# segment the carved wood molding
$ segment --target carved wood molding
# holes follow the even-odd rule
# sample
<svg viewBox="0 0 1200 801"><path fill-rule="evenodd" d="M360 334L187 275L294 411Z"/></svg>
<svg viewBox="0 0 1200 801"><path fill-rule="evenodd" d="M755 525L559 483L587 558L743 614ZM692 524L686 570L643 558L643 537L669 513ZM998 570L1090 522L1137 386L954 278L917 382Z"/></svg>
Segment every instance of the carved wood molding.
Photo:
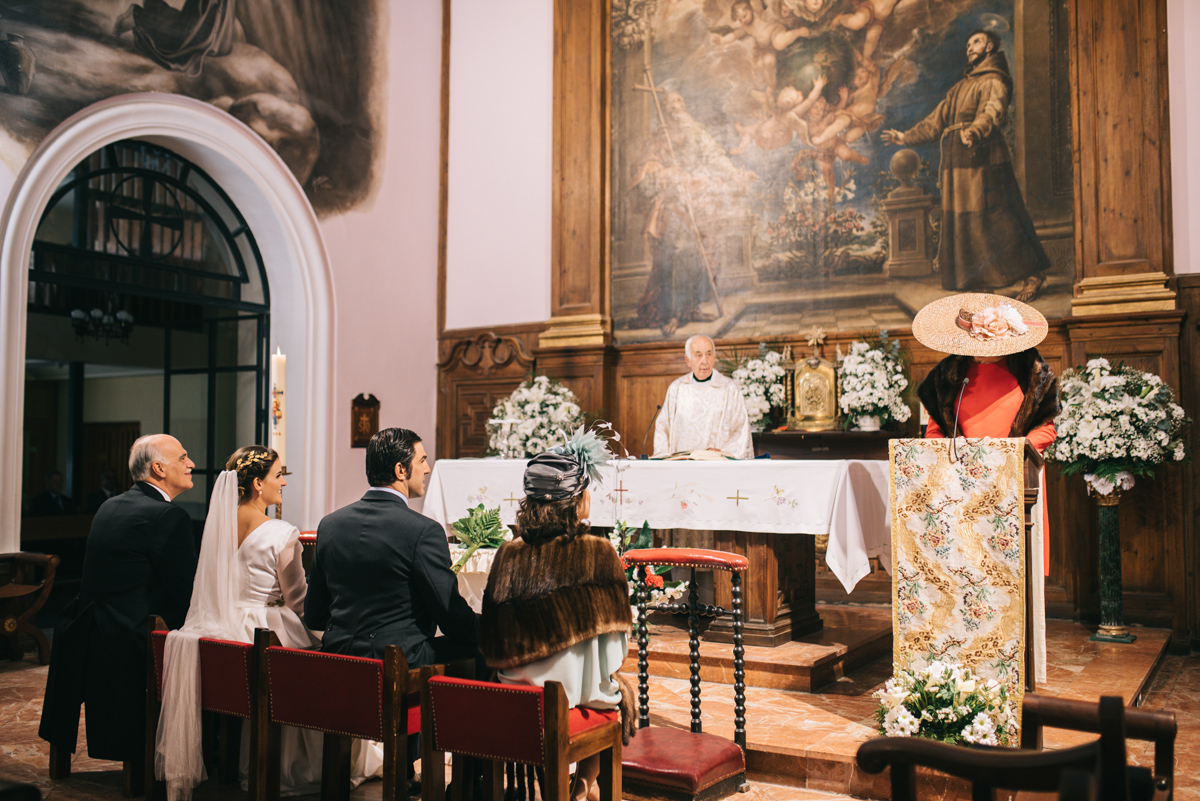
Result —
<svg viewBox="0 0 1200 801"><path fill-rule="evenodd" d="M477 373L483 377L489 376L498 370L515 364L527 370L534 366L536 360L525 348L522 342L515 337L488 332L454 344L446 358L437 364L439 372L446 373L454 372L461 367Z"/></svg>

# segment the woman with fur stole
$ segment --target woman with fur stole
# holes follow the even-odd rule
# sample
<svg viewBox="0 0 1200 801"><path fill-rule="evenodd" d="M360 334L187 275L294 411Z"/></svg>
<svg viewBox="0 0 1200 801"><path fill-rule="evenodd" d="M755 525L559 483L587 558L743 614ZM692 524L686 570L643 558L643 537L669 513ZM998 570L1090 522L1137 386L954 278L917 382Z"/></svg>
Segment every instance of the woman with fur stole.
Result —
<svg viewBox="0 0 1200 801"><path fill-rule="evenodd" d="M563 447L536 456L528 463L524 476L524 495L516 519L516 538L500 548L494 560L483 600L480 647L489 667L496 669L500 682L542 686L548 681L561 682L570 705L599 710L620 709L626 742L633 731L632 690L618 672L626 656L631 619L626 576L616 551L608 539L591 535L586 519L590 511L589 476L598 477L598 466L608 458L603 442L590 431L581 431ZM573 799L599 801L599 754L580 761L570 792Z"/></svg>

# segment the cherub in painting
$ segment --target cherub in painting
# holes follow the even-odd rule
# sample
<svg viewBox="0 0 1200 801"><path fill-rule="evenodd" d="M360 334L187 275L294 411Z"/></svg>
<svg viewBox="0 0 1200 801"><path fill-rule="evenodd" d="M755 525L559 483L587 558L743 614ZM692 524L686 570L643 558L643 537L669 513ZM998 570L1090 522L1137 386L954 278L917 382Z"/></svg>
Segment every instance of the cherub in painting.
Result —
<svg viewBox="0 0 1200 801"><path fill-rule="evenodd" d="M883 115L876 112L877 101L886 94L907 62L902 58L891 64L881 78L880 70L875 63L858 54L858 65L853 76L854 91L850 94L845 108L835 110L831 119L822 132L812 140L814 146L819 146L840 135L845 142L852 143L868 132L876 130L884 120Z"/></svg>
<svg viewBox="0 0 1200 801"><path fill-rule="evenodd" d="M762 73L766 86L768 103L773 103L776 90L776 52L784 50L799 38L810 35L807 28L788 29L779 21L771 17L763 0L736 0L731 7L730 14L735 24L731 30L725 27L713 29L711 39L713 46L727 45L748 36L754 41L755 46L751 55L752 64Z"/></svg>
<svg viewBox="0 0 1200 801"><path fill-rule="evenodd" d="M855 10L847 14L840 14L832 20L831 27L843 27L849 30L857 31L866 30L862 53L863 58L870 59L877 47L887 20L892 14L900 0L856 0L857 6Z"/></svg>
<svg viewBox="0 0 1200 801"><path fill-rule="evenodd" d="M806 118L809 112L821 98L821 93L828 82L827 75L821 74L816 77L812 90L806 95L791 85L780 90L775 102L777 113L752 126L735 125L741 137L739 144L728 152L733 155L741 155L753 143L763 150L777 149L790 143L797 133L807 142L809 131L809 126Z"/></svg>

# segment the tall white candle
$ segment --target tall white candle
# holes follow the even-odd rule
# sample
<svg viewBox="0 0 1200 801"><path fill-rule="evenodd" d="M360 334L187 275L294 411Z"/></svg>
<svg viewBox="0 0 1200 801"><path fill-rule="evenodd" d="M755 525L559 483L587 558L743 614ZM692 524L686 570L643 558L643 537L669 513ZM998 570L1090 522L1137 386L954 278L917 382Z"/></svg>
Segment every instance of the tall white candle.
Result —
<svg viewBox="0 0 1200 801"><path fill-rule="evenodd" d="M285 392L286 376L286 358L277 346L277 353L270 356L271 362L270 369L269 446L277 452L281 466L287 466L286 445L286 396Z"/></svg>

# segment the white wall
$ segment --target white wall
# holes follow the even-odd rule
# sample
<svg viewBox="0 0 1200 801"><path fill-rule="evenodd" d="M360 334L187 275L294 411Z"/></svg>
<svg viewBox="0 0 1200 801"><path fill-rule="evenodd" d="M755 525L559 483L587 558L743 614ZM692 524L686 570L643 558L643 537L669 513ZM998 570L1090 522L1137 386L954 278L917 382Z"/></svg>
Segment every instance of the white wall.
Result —
<svg viewBox="0 0 1200 801"><path fill-rule="evenodd" d="M1200 272L1200 231L1191 230L1200 214L1200 52L1194 44L1200 39L1200 3L1195 0L1168 0L1168 47L1170 94L1172 200L1175 274Z"/></svg>
<svg viewBox="0 0 1200 801"><path fill-rule="evenodd" d="M550 317L550 287L553 70L553 0L451 0L446 305L447 329L544 321Z"/></svg>

